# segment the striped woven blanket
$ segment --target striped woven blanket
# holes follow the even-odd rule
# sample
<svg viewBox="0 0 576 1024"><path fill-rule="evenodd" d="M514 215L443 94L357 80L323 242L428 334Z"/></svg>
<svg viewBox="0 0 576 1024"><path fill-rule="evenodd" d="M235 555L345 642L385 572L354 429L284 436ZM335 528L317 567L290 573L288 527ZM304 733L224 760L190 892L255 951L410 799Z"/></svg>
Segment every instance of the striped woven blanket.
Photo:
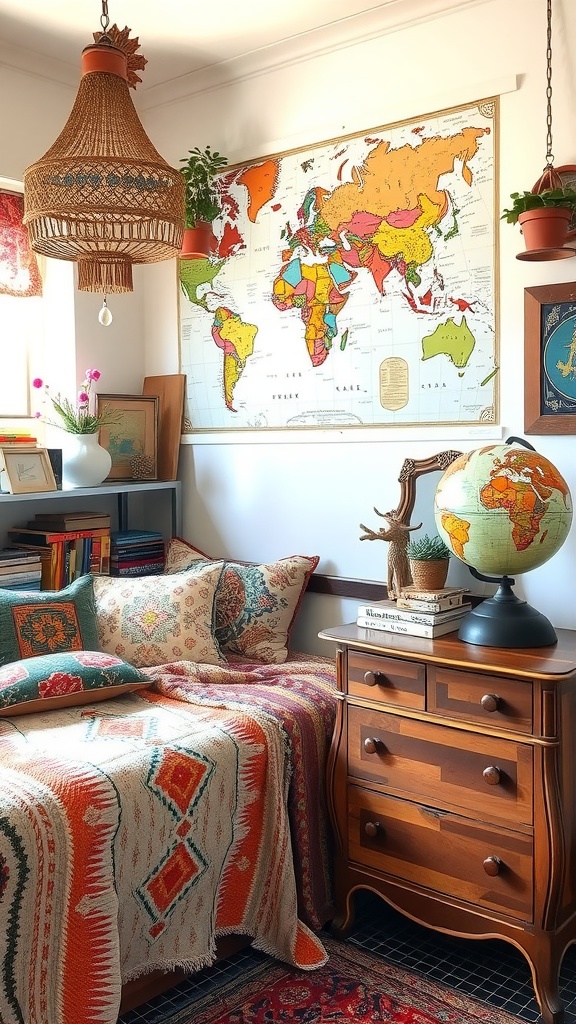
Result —
<svg viewBox="0 0 576 1024"><path fill-rule="evenodd" d="M293 767L291 740L279 717L264 708L186 692L186 676L196 675L199 667L181 663L154 671L153 689L103 703L0 720L0 1022L7 1024L116 1024L122 983L153 969L198 969L214 961L216 935L237 932L253 936L256 947L308 970L324 963L326 954L319 940L299 918L287 802ZM180 680L182 693L175 693L174 676Z"/></svg>

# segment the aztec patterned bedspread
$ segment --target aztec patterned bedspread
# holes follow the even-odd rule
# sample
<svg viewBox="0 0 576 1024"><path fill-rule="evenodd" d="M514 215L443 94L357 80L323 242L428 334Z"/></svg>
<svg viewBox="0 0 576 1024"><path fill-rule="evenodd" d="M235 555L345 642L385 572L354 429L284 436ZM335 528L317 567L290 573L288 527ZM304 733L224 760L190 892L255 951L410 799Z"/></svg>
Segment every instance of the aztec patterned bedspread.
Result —
<svg viewBox="0 0 576 1024"><path fill-rule="evenodd" d="M208 666L182 662L147 670L152 688L92 705L0 720L0 1022L9 1024L116 1024L122 983L154 969L198 969L214 961L216 936L235 933L251 935L257 948L309 970L326 960L322 944L306 924L317 927L330 916L329 857L322 779L334 714L334 672L331 664L313 661L276 665Z"/></svg>

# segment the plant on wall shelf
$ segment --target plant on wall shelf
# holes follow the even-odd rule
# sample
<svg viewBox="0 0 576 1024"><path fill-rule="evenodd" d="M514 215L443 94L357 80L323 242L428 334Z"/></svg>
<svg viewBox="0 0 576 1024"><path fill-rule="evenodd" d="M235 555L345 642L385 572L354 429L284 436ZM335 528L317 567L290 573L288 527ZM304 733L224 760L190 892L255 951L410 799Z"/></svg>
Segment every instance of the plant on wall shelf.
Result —
<svg viewBox="0 0 576 1024"><path fill-rule="evenodd" d="M533 210L547 208L566 209L570 210L571 217L576 211L576 191L569 188L555 188L536 193L529 191L512 193L510 198L514 201L510 207L503 210L501 219L506 220L507 223L516 224L523 213Z"/></svg>
<svg viewBox="0 0 576 1024"><path fill-rule="evenodd" d="M209 255L213 244L213 235L211 224L221 214L220 197L216 181L217 176L227 165L227 158L207 146L202 150L198 147L188 151L188 156L180 160L185 165L180 169L185 181L185 234L181 256L191 258ZM199 245L198 232L202 232L203 238Z"/></svg>
<svg viewBox="0 0 576 1024"><path fill-rule="evenodd" d="M527 252L518 255L522 259L554 259L574 254L572 249L563 250L573 220L576 216L576 191L568 187L555 187L532 191L511 193L512 205L503 210L501 219L512 224L519 223L522 231Z"/></svg>

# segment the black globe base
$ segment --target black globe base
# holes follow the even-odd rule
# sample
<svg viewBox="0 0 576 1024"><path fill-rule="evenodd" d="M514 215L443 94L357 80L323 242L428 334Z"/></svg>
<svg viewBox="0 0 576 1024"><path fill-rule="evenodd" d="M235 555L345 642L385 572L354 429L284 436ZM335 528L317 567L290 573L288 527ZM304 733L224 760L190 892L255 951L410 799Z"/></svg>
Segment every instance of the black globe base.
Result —
<svg viewBox="0 0 576 1024"><path fill-rule="evenodd" d="M484 600L467 614L463 619L458 632L458 638L468 643L484 646L507 648L528 648L549 646L557 643L557 636L553 626L547 618L526 602L518 598L512 591L513 580L505 576L500 581L499 589L493 597Z"/></svg>

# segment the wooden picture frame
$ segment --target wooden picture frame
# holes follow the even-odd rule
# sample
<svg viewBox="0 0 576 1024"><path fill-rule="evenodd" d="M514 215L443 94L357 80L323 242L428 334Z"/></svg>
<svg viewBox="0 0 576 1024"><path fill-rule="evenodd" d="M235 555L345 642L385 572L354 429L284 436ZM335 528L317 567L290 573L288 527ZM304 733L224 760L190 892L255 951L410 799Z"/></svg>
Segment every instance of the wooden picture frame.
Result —
<svg viewBox="0 0 576 1024"><path fill-rule="evenodd" d="M157 396L159 400L158 413L158 460L157 471L159 480L177 480L181 435L183 431L183 417L186 374L171 374L144 377L142 395L147 396Z"/></svg>
<svg viewBox="0 0 576 1024"><path fill-rule="evenodd" d="M49 456L47 449L28 446L19 446L5 447L0 446L0 456L4 469L7 483L11 494L35 493L56 491L57 487Z"/></svg>
<svg viewBox="0 0 576 1024"><path fill-rule="evenodd" d="M524 356L525 360L524 379L524 430L525 434L558 435L576 434L576 282L572 282L525 289L524 306Z"/></svg>
<svg viewBox="0 0 576 1024"><path fill-rule="evenodd" d="M107 480L157 480L158 397L121 394L98 394L96 412L99 417L107 413L117 414L114 421L105 423L100 427L99 443L110 452L112 464Z"/></svg>

